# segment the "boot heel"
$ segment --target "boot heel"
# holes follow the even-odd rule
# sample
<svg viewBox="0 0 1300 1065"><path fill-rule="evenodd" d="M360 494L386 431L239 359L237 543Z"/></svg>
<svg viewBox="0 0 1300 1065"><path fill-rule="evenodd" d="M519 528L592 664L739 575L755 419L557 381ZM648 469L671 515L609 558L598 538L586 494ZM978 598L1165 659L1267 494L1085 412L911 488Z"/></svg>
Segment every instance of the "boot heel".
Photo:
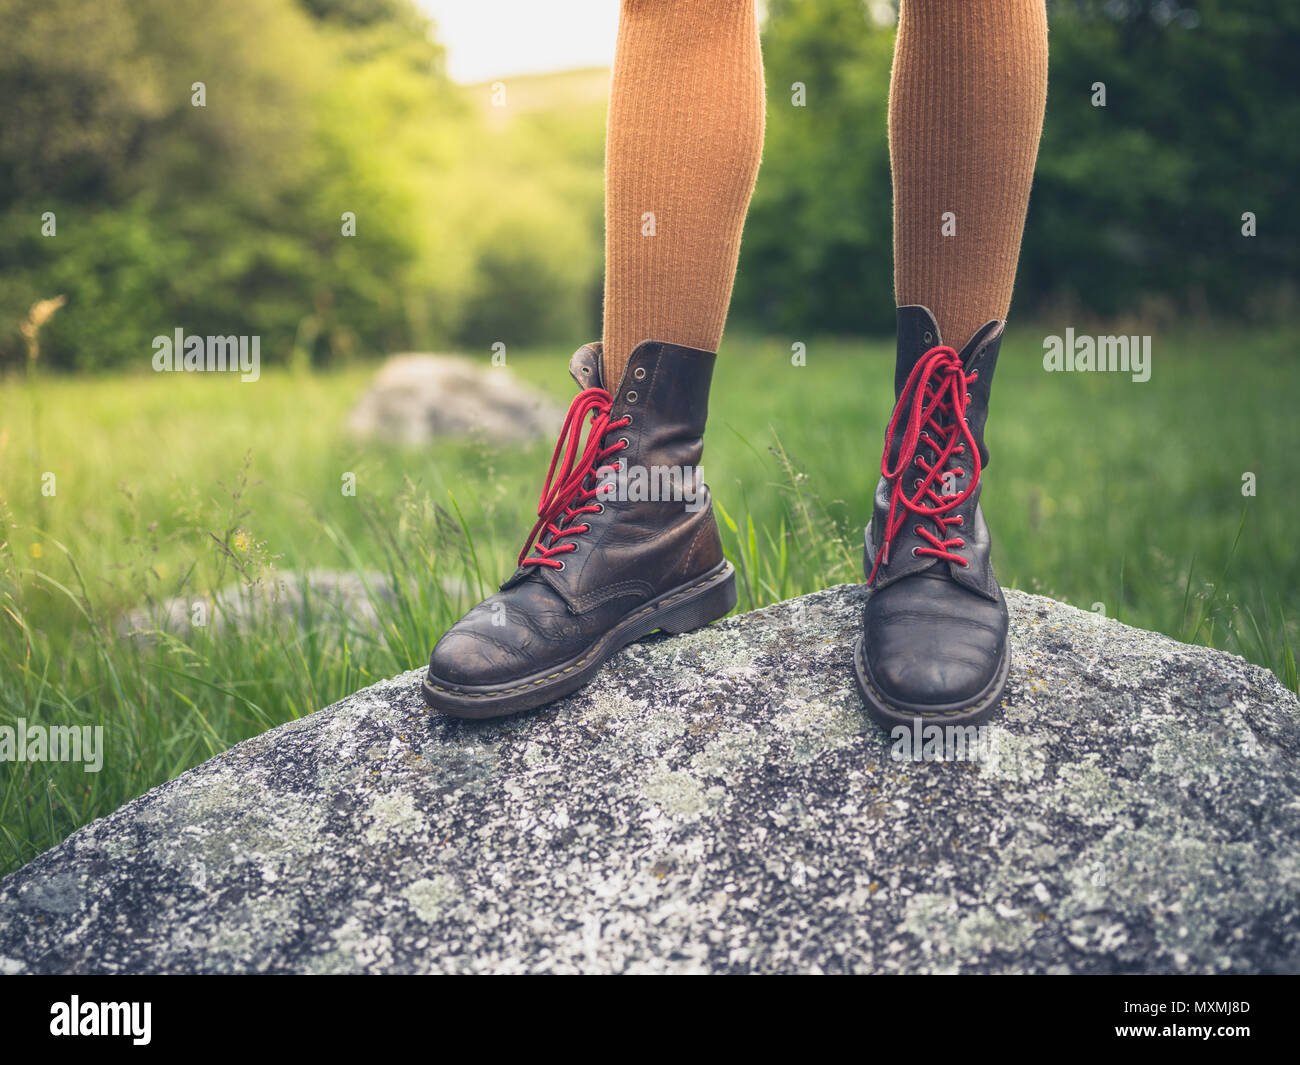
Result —
<svg viewBox="0 0 1300 1065"><path fill-rule="evenodd" d="M711 584L695 597L670 606L657 618L657 627L664 632L675 635L695 630L723 617L733 609L737 602L734 567L727 562L725 576Z"/></svg>

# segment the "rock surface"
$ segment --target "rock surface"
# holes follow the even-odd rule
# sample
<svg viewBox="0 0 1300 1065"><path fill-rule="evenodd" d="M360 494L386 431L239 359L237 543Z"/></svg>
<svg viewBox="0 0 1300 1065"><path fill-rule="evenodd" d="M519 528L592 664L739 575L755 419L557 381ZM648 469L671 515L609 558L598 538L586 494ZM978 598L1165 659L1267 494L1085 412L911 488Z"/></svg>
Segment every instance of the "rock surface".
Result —
<svg viewBox="0 0 1300 1065"><path fill-rule="evenodd" d="M845 585L670 639L657 637L625 649L584 692L521 718L470 725L429 716L412 671L244 743L87 827L0 883L0 971L927 972L1293 971L1300 968L1300 706L1270 674L1231 655L1188 646L1038 597L1012 592L1012 684L974 760L915 761L862 714L849 667L862 589Z"/></svg>
<svg viewBox="0 0 1300 1065"><path fill-rule="evenodd" d="M349 414L348 429L357 436L417 446L442 437L468 437L478 433L498 444L523 443L539 436L551 439L561 426L565 413L546 397L521 383L503 367L484 366L463 357L406 353L386 359L369 388Z"/></svg>

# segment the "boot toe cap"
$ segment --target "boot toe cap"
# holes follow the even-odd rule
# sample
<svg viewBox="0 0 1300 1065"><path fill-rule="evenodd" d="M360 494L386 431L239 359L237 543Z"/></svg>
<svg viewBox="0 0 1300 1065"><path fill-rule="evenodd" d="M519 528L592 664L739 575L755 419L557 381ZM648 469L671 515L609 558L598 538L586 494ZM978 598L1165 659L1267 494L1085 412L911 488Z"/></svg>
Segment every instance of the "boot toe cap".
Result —
<svg viewBox="0 0 1300 1065"><path fill-rule="evenodd" d="M867 654L872 679L886 699L901 706L920 709L974 700L987 685L996 671L996 657L992 662L963 660L945 652L942 656L918 654L915 650L917 640L904 643L903 649L885 647L876 654Z"/></svg>
<svg viewBox="0 0 1300 1065"><path fill-rule="evenodd" d="M474 630L452 628L437 644L431 653L428 675L432 681L470 687L501 684L527 671L524 660L514 649L503 645Z"/></svg>
<svg viewBox="0 0 1300 1065"><path fill-rule="evenodd" d="M865 618L865 656L869 678L884 699L900 709L920 713L959 709L981 697L999 675L1006 644L1006 615L1003 603L984 600L950 583L937 596L929 589L924 589L939 601L919 602L905 581L883 590L868 603Z"/></svg>
<svg viewBox="0 0 1300 1065"><path fill-rule="evenodd" d="M438 642L431 653L428 675L432 682L470 687L499 685L535 671L539 666L528 652L532 641L518 631L518 625L497 623L499 618L508 618L504 611L491 607L494 600L490 599L474 608L451 628Z"/></svg>
<svg viewBox="0 0 1300 1065"><path fill-rule="evenodd" d="M473 608L440 639L431 653L428 677L435 684L469 687L495 686L524 681L567 659L581 649L583 632L576 619L571 618L553 591L531 585L496 594Z"/></svg>

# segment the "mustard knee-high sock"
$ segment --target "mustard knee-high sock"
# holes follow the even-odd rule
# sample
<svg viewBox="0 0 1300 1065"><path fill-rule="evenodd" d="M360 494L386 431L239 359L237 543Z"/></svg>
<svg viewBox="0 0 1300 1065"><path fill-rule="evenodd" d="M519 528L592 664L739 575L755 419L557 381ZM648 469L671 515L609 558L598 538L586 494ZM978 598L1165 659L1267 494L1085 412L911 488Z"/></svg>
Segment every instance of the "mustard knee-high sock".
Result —
<svg viewBox="0 0 1300 1065"><path fill-rule="evenodd" d="M922 304L934 312L945 342L959 349L985 321L1007 317L1045 109L1047 78L1047 27L1044 0L902 0L889 103L889 134L894 196L895 293L897 305Z"/></svg>
<svg viewBox="0 0 1300 1065"><path fill-rule="evenodd" d="M602 377L608 389L616 389L631 350L642 340L653 339L716 351L721 337L738 258L742 226L758 170L764 129L764 87L754 0L623 0L609 105L606 153L606 248Z"/></svg>

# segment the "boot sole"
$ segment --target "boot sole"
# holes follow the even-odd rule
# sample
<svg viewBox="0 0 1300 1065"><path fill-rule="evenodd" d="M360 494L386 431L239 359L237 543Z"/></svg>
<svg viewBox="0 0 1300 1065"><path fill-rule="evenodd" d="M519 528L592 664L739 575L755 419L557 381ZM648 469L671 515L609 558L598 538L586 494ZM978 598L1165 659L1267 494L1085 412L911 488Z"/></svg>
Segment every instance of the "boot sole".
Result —
<svg viewBox="0 0 1300 1065"><path fill-rule="evenodd" d="M573 659L537 673L497 685L471 686L452 684L427 673L421 685L426 703L438 712L465 719L484 719L508 715L539 707L569 694L583 686L610 657L625 646L657 630L676 635L694 630L727 615L737 603L734 566L725 560L704 575L667 592L636 609Z"/></svg>
<svg viewBox="0 0 1300 1065"><path fill-rule="evenodd" d="M869 665L866 660L865 635L856 642L854 657L854 672L857 685L869 715L879 724L887 728L903 725L910 728L916 720L954 725L976 724L987 719L997 707L1007 685L1010 664L1009 645L1005 646L994 677L986 687L974 697L957 703L923 708L910 708L889 702L878 690L871 678Z"/></svg>

